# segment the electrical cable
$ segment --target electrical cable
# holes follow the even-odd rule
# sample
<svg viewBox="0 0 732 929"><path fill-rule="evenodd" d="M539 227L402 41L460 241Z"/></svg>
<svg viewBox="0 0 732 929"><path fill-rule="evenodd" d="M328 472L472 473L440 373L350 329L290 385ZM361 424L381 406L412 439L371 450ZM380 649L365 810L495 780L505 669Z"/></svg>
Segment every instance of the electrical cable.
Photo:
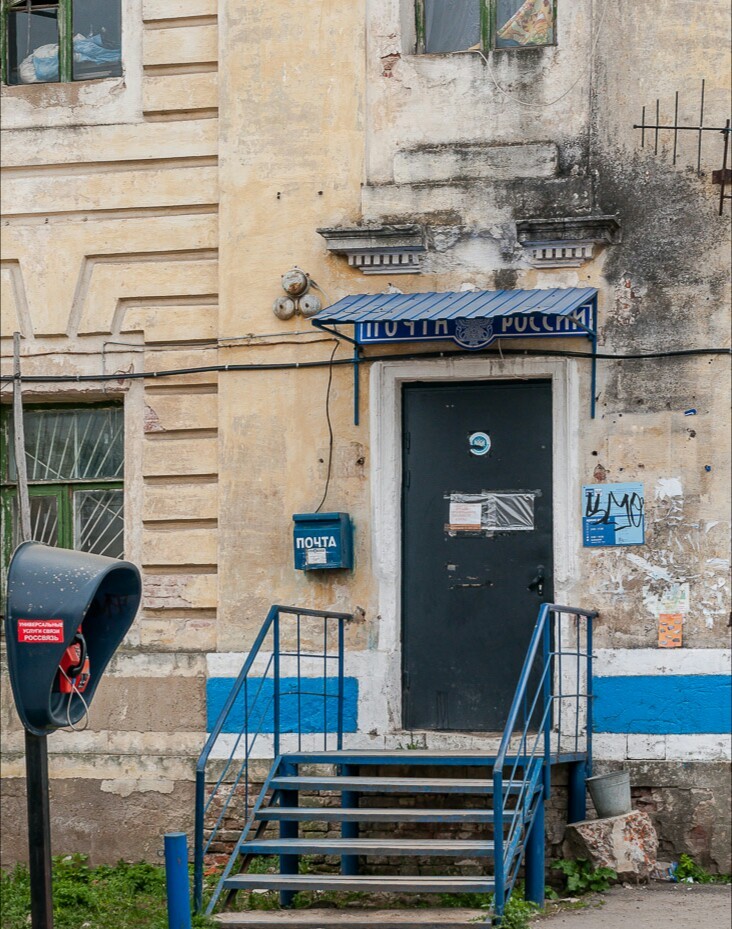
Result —
<svg viewBox="0 0 732 929"><path fill-rule="evenodd" d="M328 428L329 438L328 460L324 490L320 502L314 512L317 513L321 511L327 497L331 477L334 440L334 435L330 413L330 400L333 372L334 358L340 343L337 340L330 358L325 404L326 419Z"/></svg>
<svg viewBox="0 0 732 929"><path fill-rule="evenodd" d="M500 85L493 69L490 58L479 48L473 48L457 51L452 54L478 54L483 60L488 69L491 78L497 90L508 99L522 106L535 109L541 109L553 106L567 96L577 85L582 79L591 73L595 53L610 0L603 0L602 12L591 48L589 58L589 66L581 72L575 80L561 95L550 101L541 103L536 103L521 99Z"/></svg>
<svg viewBox="0 0 732 929"><path fill-rule="evenodd" d="M66 706L67 731L80 732L84 732L88 727L90 722L89 717L89 707L83 695L76 686L75 679L70 677L63 668L59 668L60 673L65 677L71 688ZM84 708L83 714L81 718L84 722L82 728L71 722L71 706L74 694L78 696Z"/></svg>
<svg viewBox="0 0 732 929"><path fill-rule="evenodd" d="M268 371L319 368L330 366L348 366L380 361L397 361L452 357L498 357L498 351L485 352L465 350L449 351L439 351L370 355L340 359L296 362L244 363L218 364L156 371L118 372L99 374L55 375L22 375L18 378L21 382L30 384L79 383L133 380L140 379L156 379L194 374L254 371ZM627 361L682 357L732 355L732 347L711 347L632 353L596 353L565 350L539 349L515 349L501 348L501 356L562 357L595 360ZM0 375L0 387L17 380L14 374Z"/></svg>

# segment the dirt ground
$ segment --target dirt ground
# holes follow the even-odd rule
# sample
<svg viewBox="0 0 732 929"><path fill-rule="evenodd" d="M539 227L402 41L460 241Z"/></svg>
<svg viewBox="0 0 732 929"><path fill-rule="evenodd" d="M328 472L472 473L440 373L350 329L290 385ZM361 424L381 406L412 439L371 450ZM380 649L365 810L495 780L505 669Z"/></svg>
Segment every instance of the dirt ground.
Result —
<svg viewBox="0 0 732 929"><path fill-rule="evenodd" d="M560 912L532 923L536 929L615 929L729 929L732 924L732 889L728 886L655 883L647 887L615 887L584 909Z"/></svg>

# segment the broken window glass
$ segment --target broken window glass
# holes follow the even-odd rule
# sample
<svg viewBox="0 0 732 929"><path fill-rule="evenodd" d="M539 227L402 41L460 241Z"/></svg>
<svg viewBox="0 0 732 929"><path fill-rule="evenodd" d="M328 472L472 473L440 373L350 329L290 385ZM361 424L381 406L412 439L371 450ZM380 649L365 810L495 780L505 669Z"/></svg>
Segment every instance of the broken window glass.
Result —
<svg viewBox="0 0 732 929"><path fill-rule="evenodd" d="M29 0L8 9L6 16L7 42L7 82L11 84L23 84L45 82L56 82L60 80L58 47L59 36L58 26L59 6L55 3L42 3L35 0Z"/></svg>
<svg viewBox="0 0 732 929"><path fill-rule="evenodd" d="M555 40L555 0L496 0L496 33L495 44L497 48L552 45Z"/></svg>
<svg viewBox="0 0 732 929"><path fill-rule="evenodd" d="M124 553L124 413L121 405L105 406L27 408L24 412L24 431L30 512L31 539L45 544L121 558ZM3 588L8 561L16 545L21 542L17 479L14 450L14 423L11 409L3 408L0 412L0 588Z"/></svg>
<svg viewBox="0 0 732 929"><path fill-rule="evenodd" d="M121 479L123 475L123 412L121 407L96 408L27 410L24 417L27 474L29 482L79 481ZM13 483L16 479L14 447L10 441L8 451L8 477ZM12 435L12 417L9 417L9 428Z"/></svg>
<svg viewBox="0 0 732 929"><path fill-rule="evenodd" d="M480 0L423 0L424 21L423 25L424 49L425 53L443 53L463 50L479 44L481 40L481 23Z"/></svg>
<svg viewBox="0 0 732 929"><path fill-rule="evenodd" d="M119 489L99 489L74 491L74 549L117 558L121 558L123 554L124 529L123 508L123 491Z"/></svg>
<svg viewBox="0 0 732 929"><path fill-rule="evenodd" d="M25 84L94 79L121 75L121 11L120 0L19 0L10 0L4 7L7 54L3 56L3 80L10 84Z"/></svg>
<svg viewBox="0 0 732 929"><path fill-rule="evenodd" d="M74 36L73 79L78 80L117 76L121 75L121 12L119 0L73 0L73 28Z"/></svg>

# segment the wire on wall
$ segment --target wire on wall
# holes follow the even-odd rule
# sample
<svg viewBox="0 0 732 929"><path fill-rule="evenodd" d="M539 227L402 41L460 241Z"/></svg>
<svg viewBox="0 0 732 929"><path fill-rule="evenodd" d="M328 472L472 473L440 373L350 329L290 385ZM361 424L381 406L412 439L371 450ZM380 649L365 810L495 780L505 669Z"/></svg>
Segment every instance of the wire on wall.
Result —
<svg viewBox="0 0 732 929"><path fill-rule="evenodd" d="M326 476L323 495L314 513L320 512L324 504L328 494L332 468L332 463L334 443L334 435L330 413L330 401L333 373L333 367L335 355L340 343L336 340L329 362L329 367L325 401L325 410L329 436L329 444Z"/></svg>
<svg viewBox="0 0 732 929"><path fill-rule="evenodd" d="M357 358L327 359L299 362L243 363L218 364L152 371L133 371L93 374L23 375L18 378L22 383L49 384L62 384L135 380L144 379L153 380L190 374L288 370L330 367L386 361L398 361L453 357L499 357L499 351L479 352L467 350L447 351L436 351L362 355ZM566 350L501 348L501 356L562 357L591 360L638 361L659 359L724 355L732 356L732 349L728 347L709 347L703 348L675 349L641 353L617 353L599 352L595 353ZM17 379L13 374L0 375L0 387L11 385Z"/></svg>
<svg viewBox="0 0 732 929"><path fill-rule="evenodd" d="M587 68L583 69L572 83L561 95L550 101L538 103L520 98L500 84L493 68L491 59L481 48L472 48L456 52L453 54L477 54L482 58L487 68L492 81L496 88L504 97L521 106L534 109L543 109L554 105L564 99L577 85L583 79L591 73L595 52L603 26L610 0L603 0L602 11L591 47Z"/></svg>

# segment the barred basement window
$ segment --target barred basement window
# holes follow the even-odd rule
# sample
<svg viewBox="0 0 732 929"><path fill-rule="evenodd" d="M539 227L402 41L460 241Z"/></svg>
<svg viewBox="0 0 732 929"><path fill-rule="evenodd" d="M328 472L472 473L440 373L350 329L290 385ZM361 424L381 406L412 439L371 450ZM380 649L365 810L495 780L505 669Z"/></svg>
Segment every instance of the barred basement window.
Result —
<svg viewBox="0 0 732 929"><path fill-rule="evenodd" d="M2 77L5 84L19 84L78 81L118 76L122 74L121 55L121 0L2 0L1 29Z"/></svg>
<svg viewBox="0 0 732 929"><path fill-rule="evenodd" d="M511 48L544 46L555 44L555 12L556 0L415 0L417 43L417 53L439 54L478 48Z"/></svg>
<svg viewBox="0 0 732 929"><path fill-rule="evenodd" d="M123 479L124 466L123 443L123 410L121 406L57 407L28 408L24 412L26 463L28 475L32 539L46 544L120 558L124 549ZM3 568L7 567L12 552L20 540L16 468L13 439L13 419L10 409L3 411L0 444Z"/></svg>

